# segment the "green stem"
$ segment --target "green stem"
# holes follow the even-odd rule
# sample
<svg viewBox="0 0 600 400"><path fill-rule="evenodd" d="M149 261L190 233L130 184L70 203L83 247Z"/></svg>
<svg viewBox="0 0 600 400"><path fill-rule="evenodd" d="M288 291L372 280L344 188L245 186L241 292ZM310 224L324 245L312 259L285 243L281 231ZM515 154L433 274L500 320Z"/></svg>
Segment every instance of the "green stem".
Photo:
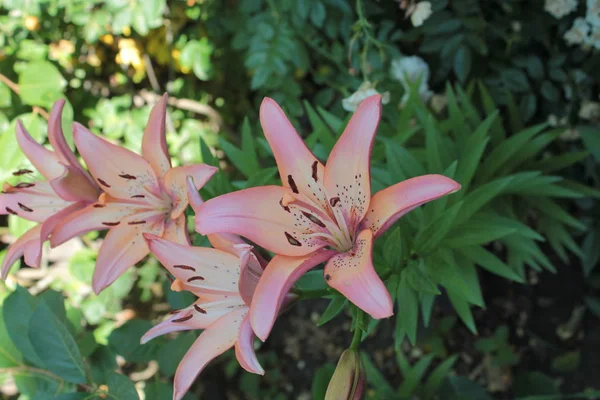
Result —
<svg viewBox="0 0 600 400"><path fill-rule="evenodd" d="M354 331L353 338L350 347L351 349L358 350L359 347L361 342L362 335L362 331L360 328L356 327Z"/></svg>

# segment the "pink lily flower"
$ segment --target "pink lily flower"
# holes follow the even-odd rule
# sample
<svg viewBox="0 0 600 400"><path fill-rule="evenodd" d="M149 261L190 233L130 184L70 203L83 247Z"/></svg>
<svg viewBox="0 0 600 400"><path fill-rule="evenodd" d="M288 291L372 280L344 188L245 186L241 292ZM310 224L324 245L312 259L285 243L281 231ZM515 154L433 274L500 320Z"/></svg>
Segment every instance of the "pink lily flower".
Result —
<svg viewBox="0 0 600 400"><path fill-rule="evenodd" d="M165 136L165 127L167 96L165 95L152 109L143 137L141 156L95 135L79 124L74 124L74 140L93 177L105 192L98 201L75 213L57 226L51 238L51 245L56 246L73 237L95 230L110 229L99 251L92 282L93 292L98 293L112 283L128 268L143 259L150 252L142 234L149 233L180 243L188 243L185 212L188 202L186 187L186 176L193 177L198 187L202 187L218 169L204 164L176 167L172 167Z"/></svg>
<svg viewBox="0 0 600 400"><path fill-rule="evenodd" d="M100 193L100 189L80 164L65 140L61 125L61 116L65 101L59 100L53 104L48 123L48 138L54 151L49 150L35 141L26 130L20 121L17 122L16 131L18 144L25 155L46 180L23 182L13 186L5 182L0 199L0 214L11 214L40 223L28 231L10 246L2 263L1 272L2 279L6 279L11 266L23 255L26 264L32 267L39 267L43 244L50 236L58 223L79 210L96 201ZM26 168L12 173L16 176L25 176L34 172Z"/></svg>
<svg viewBox="0 0 600 400"><path fill-rule="evenodd" d="M259 338L265 340L273 325L279 306L292 285L303 273L325 261L324 276L329 285L343 294L353 303L376 319L393 316L393 304L387 289L375 271L371 259L373 240L385 232L396 220L416 207L460 189L460 184L442 175L428 175L412 178L389 187L371 196L370 175L370 152L381 115L381 97L375 94L361 103L333 149L325 166L310 152L275 101L266 97L261 106L260 119L265 135L273 151L284 186L268 186L251 188L231 193L209 200L196 210L196 230L203 234L228 232L240 235L277 254L268 265L256 290L250 313L252 327Z"/></svg>
<svg viewBox="0 0 600 400"><path fill-rule="evenodd" d="M195 294L199 298L193 304L172 314L169 318L155 326L141 338L142 345L158 336L177 331L204 329L180 362L174 378L174 400L181 399L197 377L209 362L232 347L241 366L249 372L263 375L264 371L257 360L253 345L254 336L249 321L249 309L256 286L263 270L250 245L237 236L229 234L209 235L209 239L214 248L194 247L175 243L149 234L144 234L150 250L176 279L171 286L175 291L186 290ZM202 202L194 186L190 183L189 195L194 197L193 201Z"/></svg>

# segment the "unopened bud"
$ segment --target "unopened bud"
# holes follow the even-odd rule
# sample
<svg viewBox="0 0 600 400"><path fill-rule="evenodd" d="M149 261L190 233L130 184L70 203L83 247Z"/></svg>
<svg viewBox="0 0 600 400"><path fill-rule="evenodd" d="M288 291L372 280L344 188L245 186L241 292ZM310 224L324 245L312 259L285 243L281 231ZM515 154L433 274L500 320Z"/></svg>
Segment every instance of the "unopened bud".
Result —
<svg viewBox="0 0 600 400"><path fill-rule="evenodd" d="M325 400L362 400L365 389L365 376L364 367L358 351L353 349L347 349L342 354L339 360L335 371L329 383L325 397Z"/></svg>

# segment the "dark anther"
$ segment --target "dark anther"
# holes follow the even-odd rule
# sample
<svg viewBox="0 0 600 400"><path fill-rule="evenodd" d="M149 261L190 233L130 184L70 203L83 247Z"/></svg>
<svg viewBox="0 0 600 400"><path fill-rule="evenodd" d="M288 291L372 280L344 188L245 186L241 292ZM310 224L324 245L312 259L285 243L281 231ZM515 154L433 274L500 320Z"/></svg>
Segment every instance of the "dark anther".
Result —
<svg viewBox="0 0 600 400"><path fill-rule="evenodd" d="M318 161L314 161L312 165L312 177L316 183L318 180L318 174L317 176L318 168Z"/></svg>
<svg viewBox="0 0 600 400"><path fill-rule="evenodd" d="M26 182L21 182L14 187L19 189L24 188L29 188L35 186L35 184Z"/></svg>
<svg viewBox="0 0 600 400"><path fill-rule="evenodd" d="M15 176L19 176L27 174L33 173L33 171L28 169L20 169L17 171L13 172L14 177Z"/></svg>
<svg viewBox="0 0 600 400"><path fill-rule="evenodd" d="M288 241L291 245L299 247L303 245L295 238L287 232L284 232L286 237Z"/></svg>
<svg viewBox="0 0 600 400"><path fill-rule="evenodd" d="M120 174L119 177L130 180L136 180L137 178L135 176L128 174Z"/></svg>
<svg viewBox="0 0 600 400"><path fill-rule="evenodd" d="M201 281L205 280L205 278L201 276L194 276L190 278L187 281L188 283L194 281L199 280L203 280Z"/></svg>
<svg viewBox="0 0 600 400"><path fill-rule="evenodd" d="M105 181L101 179L97 179L100 184L106 187L111 187L110 185L105 182Z"/></svg>
<svg viewBox="0 0 600 400"><path fill-rule="evenodd" d="M132 196L130 197L132 198L145 198L145 195L134 195Z"/></svg>
<svg viewBox="0 0 600 400"><path fill-rule="evenodd" d="M282 198L279 203L282 208L286 211L289 212L291 212L289 206L284 206L282 201L284 200Z"/></svg>
<svg viewBox="0 0 600 400"><path fill-rule="evenodd" d="M6 211L10 214L14 215L18 215L18 213L10 208L8 207L6 207Z"/></svg>
<svg viewBox="0 0 600 400"><path fill-rule="evenodd" d="M24 211L29 212L33 212L33 209L30 208L26 206L19 202L17 203L20 208Z"/></svg>
<svg viewBox="0 0 600 400"><path fill-rule="evenodd" d="M197 311L203 314L207 314L207 311L199 306L195 304L194 307L196 310Z"/></svg>
<svg viewBox="0 0 600 400"><path fill-rule="evenodd" d="M172 320L172 322L181 323L179 322L184 322L189 320L194 316L190 314L190 315L177 319Z"/></svg>
<svg viewBox="0 0 600 400"><path fill-rule="evenodd" d="M185 265L175 265L172 267L179 269L187 270L196 272L195 271L195 268L191 266Z"/></svg>
<svg viewBox="0 0 600 400"><path fill-rule="evenodd" d="M330 274L326 274L325 276L325 280L328 281L332 278L331 277Z"/></svg>
<svg viewBox="0 0 600 400"><path fill-rule="evenodd" d="M120 224L120 221L116 222L102 222L103 225L110 226L116 226Z"/></svg>
<svg viewBox="0 0 600 400"><path fill-rule="evenodd" d="M312 222L316 224L321 227L325 228L326 227L324 223L316 217L308 212L302 211L302 214Z"/></svg>
<svg viewBox="0 0 600 400"><path fill-rule="evenodd" d="M334 197L330 199L330 204L333 208L334 207L340 202L340 198L338 197Z"/></svg>
<svg viewBox="0 0 600 400"><path fill-rule="evenodd" d="M147 222L144 220L140 220L136 221L132 221L128 222L128 225L135 225L144 224Z"/></svg>
<svg viewBox="0 0 600 400"><path fill-rule="evenodd" d="M293 175L288 175L288 183L293 192L297 194L299 193L299 191L295 182L292 176Z"/></svg>
<svg viewBox="0 0 600 400"><path fill-rule="evenodd" d="M175 309L177 310L172 310L167 313L170 314L171 314L171 315L179 313L179 312L183 310L180 309Z"/></svg>
<svg viewBox="0 0 600 400"><path fill-rule="evenodd" d="M103 208L107 205L103 204L97 203L99 204L94 204L93 207L96 208Z"/></svg>

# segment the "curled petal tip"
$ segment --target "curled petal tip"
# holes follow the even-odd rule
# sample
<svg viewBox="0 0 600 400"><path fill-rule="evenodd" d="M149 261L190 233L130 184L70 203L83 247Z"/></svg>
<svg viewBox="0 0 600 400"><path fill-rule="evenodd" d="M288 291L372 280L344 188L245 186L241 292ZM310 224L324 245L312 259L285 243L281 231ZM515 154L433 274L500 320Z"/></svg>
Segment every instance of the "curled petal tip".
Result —
<svg viewBox="0 0 600 400"><path fill-rule="evenodd" d="M160 239L160 237L154 234L150 233L144 233L142 234L144 238L148 244L149 246L151 242L157 239Z"/></svg>

